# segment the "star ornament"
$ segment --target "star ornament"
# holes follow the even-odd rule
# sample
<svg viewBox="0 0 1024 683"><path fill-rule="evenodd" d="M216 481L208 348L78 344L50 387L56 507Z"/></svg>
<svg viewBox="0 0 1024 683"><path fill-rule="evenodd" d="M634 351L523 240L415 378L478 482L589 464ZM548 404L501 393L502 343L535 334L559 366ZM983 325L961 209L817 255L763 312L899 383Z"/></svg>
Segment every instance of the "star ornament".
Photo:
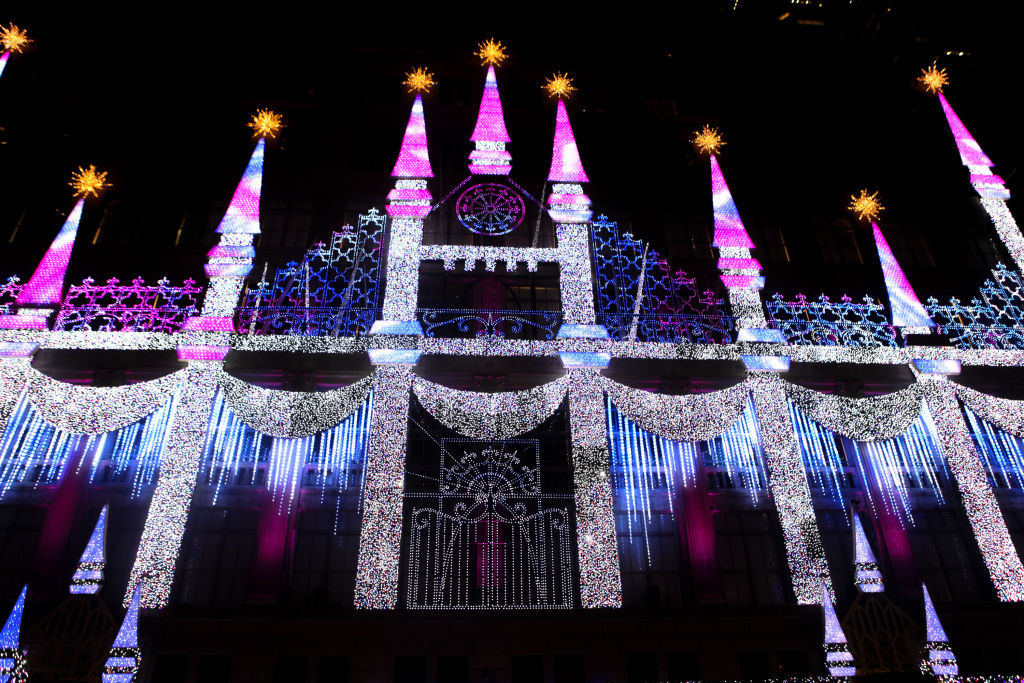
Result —
<svg viewBox="0 0 1024 683"><path fill-rule="evenodd" d="M922 84L928 92L934 93L938 93L942 92L943 87L949 84L949 80L948 75L945 69L940 69L934 64L923 70L918 78L918 82Z"/></svg>
<svg viewBox="0 0 1024 683"><path fill-rule="evenodd" d="M555 72L552 76L549 77L542 87L545 89L550 97L567 98L577 89L572 85L572 80L567 74Z"/></svg>
<svg viewBox="0 0 1024 683"><path fill-rule="evenodd" d="M410 93L415 92L420 92L427 93L436 83L433 78L433 74L428 71L425 67L419 67L411 71L406 73L406 80L402 82L408 89Z"/></svg>
<svg viewBox="0 0 1024 683"><path fill-rule="evenodd" d="M0 43L3 47L3 51L9 51L13 53L20 53L32 41L27 37L27 33L12 23L6 27L0 26Z"/></svg>
<svg viewBox="0 0 1024 683"><path fill-rule="evenodd" d="M77 171L72 173L72 178L68 185L74 190L74 196L84 198L89 196L98 197L100 191L112 186L106 182L107 172L99 172L94 165L90 165L87 169L80 166Z"/></svg>
<svg viewBox="0 0 1024 683"><path fill-rule="evenodd" d="M259 109L247 125L252 128L254 137L267 137L271 139L276 138L284 126L282 116L268 109Z"/></svg>
<svg viewBox="0 0 1024 683"><path fill-rule="evenodd" d="M508 57L504 47L500 42L491 38L478 44L478 51L474 54L481 59L482 65L489 65L500 66L503 61Z"/></svg>
<svg viewBox="0 0 1024 683"><path fill-rule="evenodd" d="M863 220L872 221L876 220L880 214L885 208L878 199L878 191L869 195L866 189L862 189L859 196L855 195L851 195L851 203L848 208L857 215L859 219Z"/></svg>
<svg viewBox="0 0 1024 683"><path fill-rule="evenodd" d="M696 132L693 141L701 152L711 154L717 153L725 143L717 129L709 126L705 125L701 131Z"/></svg>

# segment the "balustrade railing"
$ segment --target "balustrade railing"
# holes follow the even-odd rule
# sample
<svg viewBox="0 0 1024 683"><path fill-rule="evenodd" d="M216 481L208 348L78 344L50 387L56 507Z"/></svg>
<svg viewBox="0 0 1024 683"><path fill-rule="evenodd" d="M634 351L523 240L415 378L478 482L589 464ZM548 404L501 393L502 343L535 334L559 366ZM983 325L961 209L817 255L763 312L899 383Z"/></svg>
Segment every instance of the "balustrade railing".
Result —
<svg viewBox="0 0 1024 683"><path fill-rule="evenodd" d="M425 309L417 309L417 317L423 326L426 337L477 338L497 338L547 340L554 339L563 316L560 311L489 310L463 309Z"/></svg>
<svg viewBox="0 0 1024 683"><path fill-rule="evenodd" d="M117 278L109 278L105 284L97 285L92 278L87 278L79 285L71 285L54 323L54 330L77 331L139 331L173 333L179 330L187 318L197 314L203 289L190 278L179 286L173 286L164 278L155 285L147 285L140 277L123 286Z"/></svg>
<svg viewBox="0 0 1024 683"><path fill-rule="evenodd" d="M734 342L738 318L724 315L656 314L625 315L611 314L597 314L597 322L606 326L611 337L618 341L630 341L707 344L728 344Z"/></svg>
<svg viewBox="0 0 1024 683"><path fill-rule="evenodd" d="M245 306L236 309L236 317L237 329L240 334L351 337L360 336L369 332L374 322L379 316L379 309L364 309L316 306L305 307L299 306Z"/></svg>

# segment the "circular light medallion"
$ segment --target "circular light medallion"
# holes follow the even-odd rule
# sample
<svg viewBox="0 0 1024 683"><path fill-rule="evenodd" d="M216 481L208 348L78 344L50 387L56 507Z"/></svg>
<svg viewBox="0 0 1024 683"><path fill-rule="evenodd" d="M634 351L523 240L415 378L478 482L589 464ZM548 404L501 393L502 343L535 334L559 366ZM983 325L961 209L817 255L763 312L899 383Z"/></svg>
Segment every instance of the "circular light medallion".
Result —
<svg viewBox="0 0 1024 683"><path fill-rule="evenodd" d="M520 196L505 185L493 183L482 183L469 188L460 195L456 203L456 213L459 220L465 227L474 233L488 235L500 235L509 233L521 224L525 215L525 205Z"/></svg>

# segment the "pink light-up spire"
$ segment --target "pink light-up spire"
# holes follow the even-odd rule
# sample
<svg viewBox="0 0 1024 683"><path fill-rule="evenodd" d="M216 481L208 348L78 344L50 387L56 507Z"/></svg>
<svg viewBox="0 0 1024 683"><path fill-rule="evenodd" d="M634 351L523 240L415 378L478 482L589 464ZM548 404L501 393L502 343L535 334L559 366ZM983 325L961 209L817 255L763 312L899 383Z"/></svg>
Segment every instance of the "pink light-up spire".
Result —
<svg viewBox="0 0 1024 683"><path fill-rule="evenodd" d="M873 233L881 264L892 311L892 324L918 333L927 333L935 325L922 305L889 246L877 223L872 222Z"/></svg>
<svg viewBox="0 0 1024 683"><path fill-rule="evenodd" d="M17 305L36 305L40 306L59 305L62 300L62 294L66 272L71 256L84 205L84 198L80 198L66 219L60 231L43 257L29 281L16 300Z"/></svg>
<svg viewBox="0 0 1024 683"><path fill-rule="evenodd" d="M710 157L712 180L713 205L714 217L714 231L713 246L718 247L751 249L755 246L745 229L730 191L722 173L716 156L712 153Z"/></svg>
<svg viewBox="0 0 1024 683"><path fill-rule="evenodd" d="M10 56L10 51L9 50L5 51L0 56L0 74L1 76L6 66Z"/></svg>
<svg viewBox="0 0 1024 683"><path fill-rule="evenodd" d="M236 188L228 208L215 232L221 233L260 234L260 203L265 144L265 140L262 136L257 142L244 173Z"/></svg>
<svg viewBox="0 0 1024 683"><path fill-rule="evenodd" d="M877 561L869 543L856 510L851 512L853 523L854 541L855 584L860 591L867 593L875 593L884 591L883 579Z"/></svg>
<svg viewBox="0 0 1024 683"><path fill-rule="evenodd" d="M564 102L560 98L557 103L556 122L556 127L553 145L552 160L548 178L549 181L561 183L580 183L589 181L581 161L577 145Z"/></svg>
<svg viewBox="0 0 1024 683"><path fill-rule="evenodd" d="M476 149L469 154L469 171L474 174L507 175L511 169L511 155L505 148L505 143L510 141L505 125L496 77L495 68L491 65L488 70L475 128L470 138L475 144Z"/></svg>
<svg viewBox="0 0 1024 683"><path fill-rule="evenodd" d="M963 164L969 167L976 166L991 167L995 165L987 156L961 121L941 91L938 95L949 126L954 137Z"/></svg>
<svg viewBox="0 0 1024 683"><path fill-rule="evenodd" d="M937 676L954 675L958 674L958 665L954 654L949 646L949 640L940 622L926 586L922 583L926 622L926 659L921 662L921 669Z"/></svg>
<svg viewBox="0 0 1024 683"><path fill-rule="evenodd" d="M433 175L429 159L422 97L418 94L414 101L398 158L391 175L400 178L432 178Z"/></svg>

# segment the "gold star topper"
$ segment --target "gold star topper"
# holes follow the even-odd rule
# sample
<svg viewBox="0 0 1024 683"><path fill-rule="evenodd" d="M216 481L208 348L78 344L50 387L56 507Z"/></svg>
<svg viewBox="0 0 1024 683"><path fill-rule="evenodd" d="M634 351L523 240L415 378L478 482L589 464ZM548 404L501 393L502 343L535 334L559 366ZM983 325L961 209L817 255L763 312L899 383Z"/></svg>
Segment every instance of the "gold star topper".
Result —
<svg viewBox="0 0 1024 683"><path fill-rule="evenodd" d="M572 85L572 80L567 74L555 72L542 86L547 92L550 97L567 98L577 89Z"/></svg>
<svg viewBox="0 0 1024 683"><path fill-rule="evenodd" d="M499 66L507 57L504 46L500 42L496 41L492 38L478 44L478 51L474 54L481 59L482 65L492 65Z"/></svg>
<svg viewBox="0 0 1024 683"><path fill-rule="evenodd" d="M272 139L276 138L280 131L284 126L282 116L268 109L259 109L247 125L252 128L254 137L267 137Z"/></svg>
<svg viewBox="0 0 1024 683"><path fill-rule="evenodd" d="M406 79L402 84L407 86L410 93L415 92L420 92L427 93L436 83L433 79L433 74L428 71L425 67L419 67L411 71L406 73Z"/></svg>
<svg viewBox="0 0 1024 683"><path fill-rule="evenodd" d="M98 172L95 165L91 165L86 169L80 166L77 171L72 173L72 179L68 185L73 188L75 197L85 197L89 196L98 197L99 192L111 186L110 184L106 183L107 172Z"/></svg>
<svg viewBox="0 0 1024 683"><path fill-rule="evenodd" d="M922 69L921 74L917 80L925 87L928 92L935 93L940 93L945 85L949 84L948 74L945 69L940 69L934 64L925 69Z"/></svg>
<svg viewBox="0 0 1024 683"><path fill-rule="evenodd" d="M702 131L696 132L692 142L696 144L699 150L704 153L713 154L718 152L725 143L717 129L704 124Z"/></svg>
<svg viewBox="0 0 1024 683"><path fill-rule="evenodd" d="M0 42L3 46L4 51L9 51L15 53L19 53L32 41L27 37L27 33L11 23L8 27L0 26Z"/></svg>
<svg viewBox="0 0 1024 683"><path fill-rule="evenodd" d="M855 195L851 195L851 203L848 208L858 216L860 220L874 221L885 208L878 199L878 191L869 195L866 189L862 189L859 196Z"/></svg>

